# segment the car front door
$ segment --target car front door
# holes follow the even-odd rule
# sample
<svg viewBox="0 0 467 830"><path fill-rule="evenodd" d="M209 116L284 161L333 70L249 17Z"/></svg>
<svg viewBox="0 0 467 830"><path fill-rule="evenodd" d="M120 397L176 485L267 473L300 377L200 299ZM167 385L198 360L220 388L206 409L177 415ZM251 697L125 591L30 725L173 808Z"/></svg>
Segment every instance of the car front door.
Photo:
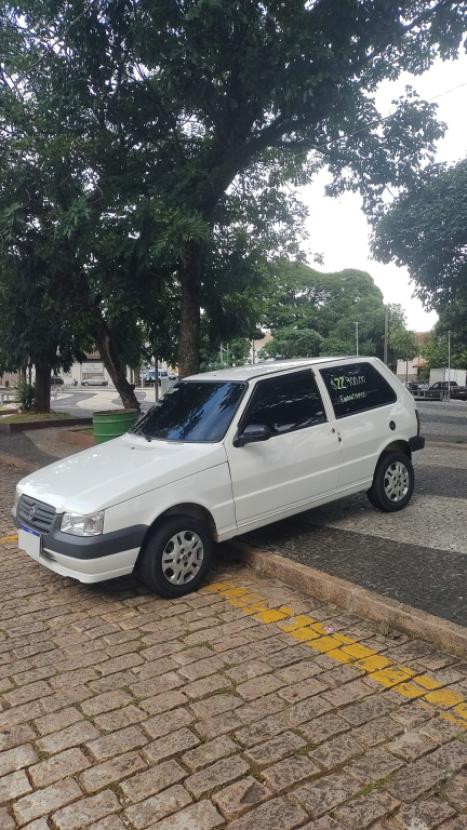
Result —
<svg viewBox="0 0 467 830"><path fill-rule="evenodd" d="M240 526L255 525L298 510L322 496L333 492L337 479L338 439L333 425L329 421L312 371L308 369L266 378L257 382L244 412L239 421L237 436L242 434L247 427L264 426L270 431L270 439L238 446L233 434L226 443L231 474L237 521Z"/></svg>

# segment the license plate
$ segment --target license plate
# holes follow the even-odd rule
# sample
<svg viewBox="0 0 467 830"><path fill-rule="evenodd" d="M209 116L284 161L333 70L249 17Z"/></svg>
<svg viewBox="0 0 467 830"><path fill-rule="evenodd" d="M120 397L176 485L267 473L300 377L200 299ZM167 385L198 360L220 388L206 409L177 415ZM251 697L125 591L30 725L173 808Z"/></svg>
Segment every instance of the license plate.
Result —
<svg viewBox="0 0 467 830"><path fill-rule="evenodd" d="M39 533L28 528L23 527L18 529L18 547L25 552L32 558L37 561L39 560L41 548L41 537Z"/></svg>

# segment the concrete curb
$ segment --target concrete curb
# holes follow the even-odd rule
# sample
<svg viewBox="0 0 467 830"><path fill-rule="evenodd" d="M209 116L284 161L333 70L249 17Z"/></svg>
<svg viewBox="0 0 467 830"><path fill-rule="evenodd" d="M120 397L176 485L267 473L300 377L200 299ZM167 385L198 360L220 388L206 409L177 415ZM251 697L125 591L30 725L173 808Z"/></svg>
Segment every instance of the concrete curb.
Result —
<svg viewBox="0 0 467 830"><path fill-rule="evenodd" d="M87 426L92 424L92 418L81 417L77 418L64 418L50 419L47 421L34 421L3 423L0 422L0 432L5 433L15 433L33 430L62 427L81 426Z"/></svg>
<svg viewBox="0 0 467 830"><path fill-rule="evenodd" d="M462 658L467 658L467 628L456 624L418 609L358 586L348 581L300 563L287 559L278 553L253 547L242 542L232 541L227 544L233 550L241 555L243 561L260 574L278 579L290 586L323 601L332 603L347 611L376 622L380 627L397 629L413 637L429 642L441 651L453 654Z"/></svg>

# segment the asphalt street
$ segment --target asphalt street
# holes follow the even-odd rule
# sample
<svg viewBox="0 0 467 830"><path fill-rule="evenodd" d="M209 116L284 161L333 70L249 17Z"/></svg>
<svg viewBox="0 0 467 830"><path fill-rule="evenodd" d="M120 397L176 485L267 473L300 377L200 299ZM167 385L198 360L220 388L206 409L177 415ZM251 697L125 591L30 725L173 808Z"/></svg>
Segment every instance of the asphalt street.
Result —
<svg viewBox="0 0 467 830"><path fill-rule="evenodd" d="M417 401L417 406L421 416L423 434L431 441L439 441L462 444L467 444L467 402L461 401L442 402L434 401L429 402Z"/></svg>
<svg viewBox="0 0 467 830"><path fill-rule="evenodd" d="M66 387L53 391L51 406L54 411L64 411L76 416L88 417L92 412L118 408L120 410L122 405L119 395L114 389L102 388L84 388ZM155 401L155 391L153 386L148 388L135 390L136 396L141 404L143 410L151 406Z"/></svg>

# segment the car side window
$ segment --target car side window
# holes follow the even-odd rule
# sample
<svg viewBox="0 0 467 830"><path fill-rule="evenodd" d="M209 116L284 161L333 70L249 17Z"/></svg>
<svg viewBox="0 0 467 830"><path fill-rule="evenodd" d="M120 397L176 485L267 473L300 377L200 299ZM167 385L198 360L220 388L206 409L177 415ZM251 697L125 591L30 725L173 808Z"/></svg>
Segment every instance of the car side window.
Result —
<svg viewBox="0 0 467 830"><path fill-rule="evenodd" d="M333 406L336 418L344 417L362 411L386 405L396 401L396 395L393 389L375 367L368 363L361 362L329 368L321 369L321 374L328 390Z"/></svg>
<svg viewBox="0 0 467 830"><path fill-rule="evenodd" d="M258 383L253 393L252 399L242 422L242 429L251 424L263 424L269 427L273 434L282 434L295 430L306 428L326 421L326 415L319 391L311 371L307 370L302 372L298 372L266 379Z"/></svg>

